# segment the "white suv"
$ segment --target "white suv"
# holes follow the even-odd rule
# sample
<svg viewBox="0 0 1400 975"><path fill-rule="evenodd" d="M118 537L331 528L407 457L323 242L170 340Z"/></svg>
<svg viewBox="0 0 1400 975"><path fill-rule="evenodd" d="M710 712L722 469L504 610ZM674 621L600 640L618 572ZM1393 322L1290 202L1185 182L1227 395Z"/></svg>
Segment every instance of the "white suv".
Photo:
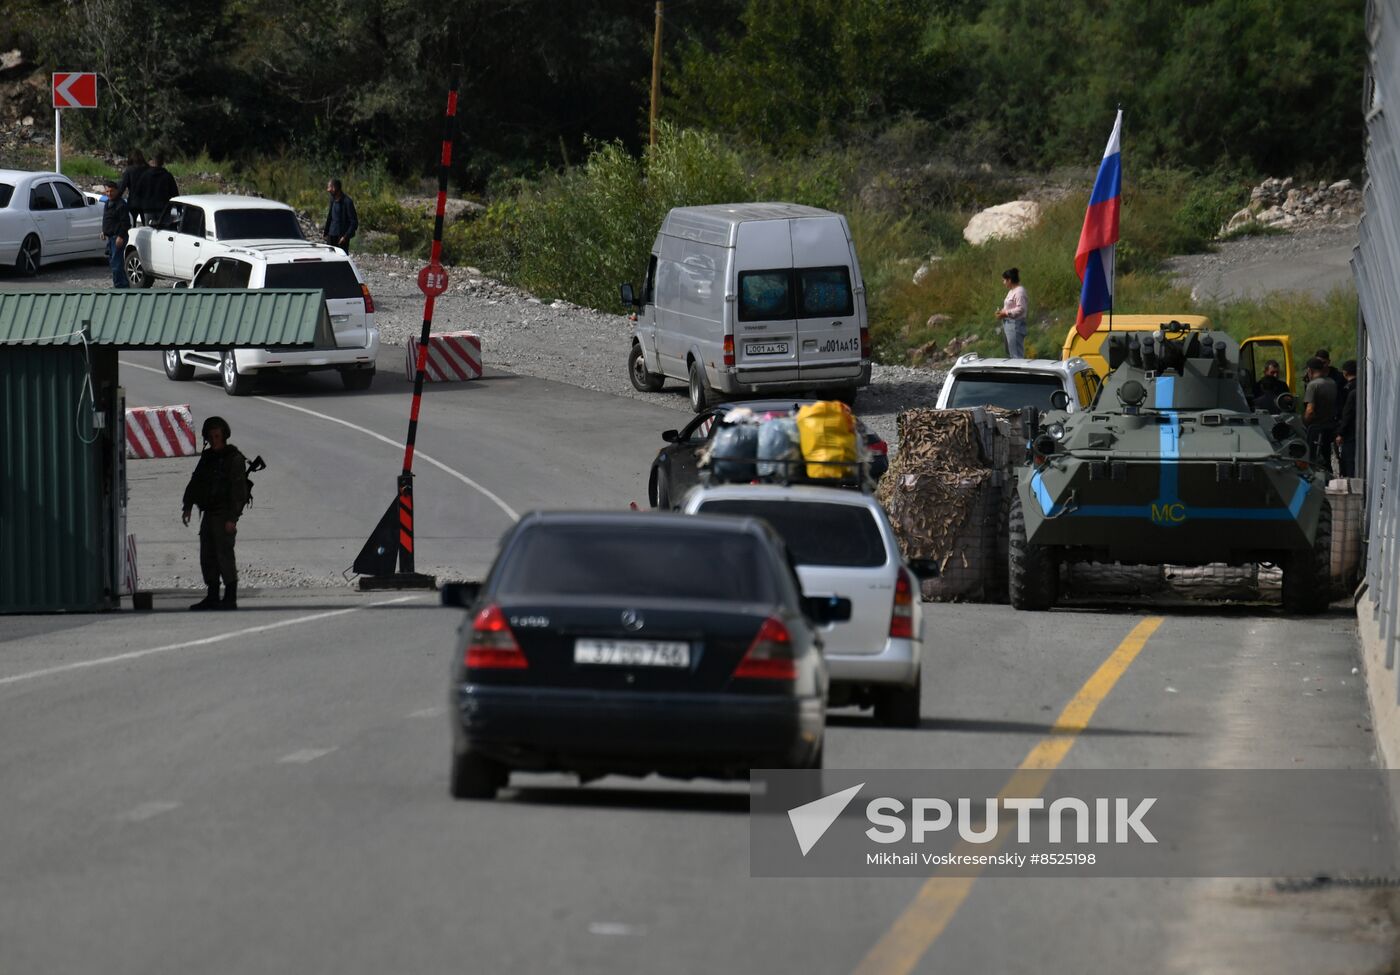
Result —
<svg viewBox="0 0 1400 975"><path fill-rule="evenodd" d="M852 600L850 621L820 627L830 678L830 705L874 706L876 720L896 727L916 727L920 720L923 613L919 580L901 557L895 534L884 512L873 497L857 490L827 487L736 484L696 487L686 497L684 512L760 517L770 523L785 541L806 596L840 596Z"/></svg>
<svg viewBox="0 0 1400 975"><path fill-rule="evenodd" d="M195 288L232 288L321 289L325 294L335 348L267 347L222 350L166 349L163 362L168 378L179 381L192 379L197 370L217 372L228 395L249 394L258 374L276 371L295 373L324 369L337 369L347 390L366 390L373 381L380 337L374 322L374 301L360 271L346 253L329 245L290 241L251 247L220 246L218 253L208 258L190 285Z"/></svg>
<svg viewBox="0 0 1400 975"><path fill-rule="evenodd" d="M1051 395L1059 389L1069 397L1067 409L1071 412L1089 407L1101 384L1098 375L1087 361L1077 357L1066 360L1016 358L984 358L974 352L958 358L948 372L937 402L938 409L998 406L1012 411L1031 405L1042 411L1055 408L1050 401Z"/></svg>

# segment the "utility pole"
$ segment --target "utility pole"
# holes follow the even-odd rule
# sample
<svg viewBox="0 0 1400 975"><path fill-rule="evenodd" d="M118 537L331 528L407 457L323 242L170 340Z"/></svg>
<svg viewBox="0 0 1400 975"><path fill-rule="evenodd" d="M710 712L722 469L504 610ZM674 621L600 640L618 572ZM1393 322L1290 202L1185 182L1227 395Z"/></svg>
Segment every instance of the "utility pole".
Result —
<svg viewBox="0 0 1400 975"><path fill-rule="evenodd" d="M655 7L655 24L651 89L649 144L653 148L656 144L656 135L660 93L659 88L660 77L663 6L662 0L657 0Z"/></svg>

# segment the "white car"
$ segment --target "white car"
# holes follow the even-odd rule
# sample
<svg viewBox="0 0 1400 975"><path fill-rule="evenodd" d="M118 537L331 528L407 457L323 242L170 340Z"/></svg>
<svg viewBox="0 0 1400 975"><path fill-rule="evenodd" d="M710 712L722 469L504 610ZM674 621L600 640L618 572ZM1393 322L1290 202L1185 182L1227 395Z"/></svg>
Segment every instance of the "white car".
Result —
<svg viewBox="0 0 1400 975"><path fill-rule="evenodd" d="M974 352L958 358L948 372L937 402L938 409L996 406L1010 410L1018 410L1029 405L1041 410L1064 408L1072 412L1089 406L1100 387L1100 380L1090 363L1078 357L1065 360L1014 358L984 358ZM1068 397L1068 406L1061 407L1051 404L1051 395L1061 389Z"/></svg>
<svg viewBox="0 0 1400 975"><path fill-rule="evenodd" d="M293 209L284 203L255 197L219 194L177 196L170 201L155 225L133 227L125 252L124 265L129 282L133 288L149 287L159 278L190 282L211 256L223 250L219 245L232 243L247 247L291 241L306 243Z"/></svg>
<svg viewBox="0 0 1400 975"><path fill-rule="evenodd" d="M0 266L12 266L18 273L30 276L37 274L40 267L61 261L105 257L105 243L102 238L103 205L90 195L86 195L67 178L57 173L0 170Z"/></svg>
<svg viewBox="0 0 1400 975"><path fill-rule="evenodd" d="M872 496L853 489L798 485L728 484L696 487L686 496L683 512L759 517L769 522L785 541L806 596L840 596L852 600L849 622L826 624L820 629L830 678L830 705L873 706L877 722L898 727L916 727L920 720L923 613L919 578L902 560L895 534L882 508Z"/></svg>
<svg viewBox="0 0 1400 975"><path fill-rule="evenodd" d="M292 241L265 244L256 248L220 245L196 273L191 288L231 288L320 289L324 292L336 348L238 348L219 351L168 348L164 353L165 375L176 381L190 380L200 370L218 373L228 395L246 395L252 391L258 375L271 372L297 373L326 369L337 369L347 390L367 390L373 381L380 338L374 319L373 299L363 276L347 254L331 245Z"/></svg>

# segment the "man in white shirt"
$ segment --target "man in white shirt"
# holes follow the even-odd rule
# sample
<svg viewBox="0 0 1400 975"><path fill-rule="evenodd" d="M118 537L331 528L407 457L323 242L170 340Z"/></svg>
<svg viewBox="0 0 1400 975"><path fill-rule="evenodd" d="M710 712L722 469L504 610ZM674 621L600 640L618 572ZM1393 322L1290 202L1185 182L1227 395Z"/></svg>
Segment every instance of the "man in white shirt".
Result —
<svg viewBox="0 0 1400 975"><path fill-rule="evenodd" d="M997 317L1002 320L1002 324L1008 357L1017 358L1025 358L1025 342L1027 334L1027 322L1028 300L1026 289L1019 284L1019 268L1010 268L1003 273L1002 280L1008 291L1002 307L996 313Z"/></svg>

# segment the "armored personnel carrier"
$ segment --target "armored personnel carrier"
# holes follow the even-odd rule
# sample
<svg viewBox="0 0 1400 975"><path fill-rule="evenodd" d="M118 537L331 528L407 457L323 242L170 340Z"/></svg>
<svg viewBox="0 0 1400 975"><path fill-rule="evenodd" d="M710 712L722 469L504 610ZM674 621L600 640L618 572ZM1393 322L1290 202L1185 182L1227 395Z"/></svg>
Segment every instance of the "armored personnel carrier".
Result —
<svg viewBox="0 0 1400 975"><path fill-rule="evenodd" d="M1289 613L1318 613L1329 604L1331 516L1322 472L1313 466L1303 424L1295 414L1251 411L1244 388L1253 379L1240 369L1238 345L1228 334L1169 323L1153 333L1112 334L1104 345L1111 371L1089 409L1071 413L1061 409L1027 413L1027 462L1019 468L1009 513L1009 594L1017 609L1048 609L1059 597L1059 566L1071 561L1149 565L1264 564L1282 567L1282 604Z"/></svg>

